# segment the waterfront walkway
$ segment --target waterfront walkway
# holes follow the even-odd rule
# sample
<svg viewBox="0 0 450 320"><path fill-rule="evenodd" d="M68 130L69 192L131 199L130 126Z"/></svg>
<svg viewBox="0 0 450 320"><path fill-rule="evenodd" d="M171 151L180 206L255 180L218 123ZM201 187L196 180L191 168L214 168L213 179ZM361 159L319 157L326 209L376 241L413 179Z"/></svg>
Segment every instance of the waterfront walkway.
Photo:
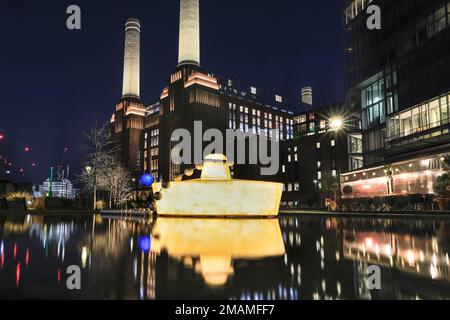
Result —
<svg viewBox="0 0 450 320"><path fill-rule="evenodd" d="M293 215L299 215L315 217L338 217L361 218L383 218L381 219L392 218L400 219L402 218L409 219L413 218L422 219L426 218L435 219L450 219L450 211L402 211L380 212L369 213L367 212L334 212L317 210L299 209L282 209L279 214L284 216Z"/></svg>

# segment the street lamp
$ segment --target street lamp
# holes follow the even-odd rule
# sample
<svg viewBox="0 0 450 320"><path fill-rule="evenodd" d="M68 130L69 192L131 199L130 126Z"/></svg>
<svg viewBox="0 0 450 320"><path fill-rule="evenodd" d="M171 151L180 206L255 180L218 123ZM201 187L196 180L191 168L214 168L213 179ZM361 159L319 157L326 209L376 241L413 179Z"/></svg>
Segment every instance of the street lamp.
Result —
<svg viewBox="0 0 450 320"><path fill-rule="evenodd" d="M93 192L93 206L94 212L97 208L97 193L96 176L94 171L94 175ZM86 172L90 175L93 170L94 169L90 166L86 166L85 168Z"/></svg>
<svg viewBox="0 0 450 320"><path fill-rule="evenodd" d="M341 204L341 196L342 198L341 191L341 180L340 182L341 175L341 171L339 166L340 166L338 154L338 148L337 144L339 136L339 131L343 129L344 127L344 121L342 117L338 116L336 117L332 117L330 120L329 125L332 131L336 133L335 143L335 147L336 153L335 151L336 163L335 162L336 169L336 173L338 188L338 193L337 198L339 199L336 199L338 210L340 210Z"/></svg>
<svg viewBox="0 0 450 320"><path fill-rule="evenodd" d="M343 119L339 117L335 117L330 119L330 128L335 131L338 131L342 129L344 125Z"/></svg>

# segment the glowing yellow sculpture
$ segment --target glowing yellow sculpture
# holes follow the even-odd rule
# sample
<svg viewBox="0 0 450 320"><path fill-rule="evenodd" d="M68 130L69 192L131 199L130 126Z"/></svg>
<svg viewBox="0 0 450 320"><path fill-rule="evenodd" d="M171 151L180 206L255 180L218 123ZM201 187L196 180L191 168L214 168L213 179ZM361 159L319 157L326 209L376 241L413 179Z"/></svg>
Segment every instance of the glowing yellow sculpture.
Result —
<svg viewBox="0 0 450 320"><path fill-rule="evenodd" d="M165 189L161 192L163 197L157 204L157 211L159 215L178 216L220 216L224 217L247 216L254 216L265 217L278 215L279 208L283 189L283 185L279 183L257 181L235 180L231 178L229 164L225 156L216 154L207 156L204 163L201 178L197 180L171 183L170 188ZM153 184L154 192L161 191L161 184Z"/></svg>
<svg viewBox="0 0 450 320"><path fill-rule="evenodd" d="M242 260L256 260L271 257L279 257L284 255L285 249L278 220L274 219L193 219L159 218L152 232L152 252L159 254L163 249L173 258L182 261L186 267L194 268L196 272L202 275L206 283L211 286L223 286L234 272L232 261L237 259ZM196 259L195 265L192 263Z"/></svg>

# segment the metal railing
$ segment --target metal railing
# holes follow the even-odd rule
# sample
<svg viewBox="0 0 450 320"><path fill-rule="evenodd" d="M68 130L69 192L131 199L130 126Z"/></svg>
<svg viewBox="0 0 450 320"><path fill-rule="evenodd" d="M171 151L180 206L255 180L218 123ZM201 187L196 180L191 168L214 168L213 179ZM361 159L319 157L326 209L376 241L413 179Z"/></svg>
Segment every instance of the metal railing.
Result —
<svg viewBox="0 0 450 320"><path fill-rule="evenodd" d="M421 127L412 129L410 130L389 136L385 139L385 143L387 147L389 147L393 144L395 145L400 139L411 137L412 139L415 135L426 134L433 130L434 129L440 129L444 126L450 123L450 119L448 118L447 118L440 121L431 123Z"/></svg>

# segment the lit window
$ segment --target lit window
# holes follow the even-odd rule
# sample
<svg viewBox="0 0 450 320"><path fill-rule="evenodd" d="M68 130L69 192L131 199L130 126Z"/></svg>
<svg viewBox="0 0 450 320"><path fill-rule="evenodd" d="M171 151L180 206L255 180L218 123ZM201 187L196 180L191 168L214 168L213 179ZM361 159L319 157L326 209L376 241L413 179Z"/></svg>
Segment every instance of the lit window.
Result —
<svg viewBox="0 0 450 320"><path fill-rule="evenodd" d="M321 180L322 178L322 173L320 170L317 174L318 178L318 180Z"/></svg>
<svg viewBox="0 0 450 320"><path fill-rule="evenodd" d="M326 121L325 120L321 120L320 123L320 129L325 129L326 127Z"/></svg>
<svg viewBox="0 0 450 320"><path fill-rule="evenodd" d="M335 177L337 176L337 174L336 170L332 170L332 176Z"/></svg>
<svg viewBox="0 0 450 320"><path fill-rule="evenodd" d="M321 144L319 141L316 145L317 149L320 149L321 148Z"/></svg>
<svg viewBox="0 0 450 320"><path fill-rule="evenodd" d="M321 167L321 161L318 161L317 164L317 168L320 169Z"/></svg>
<svg viewBox="0 0 450 320"><path fill-rule="evenodd" d="M335 145L335 140L331 140L331 146L334 147Z"/></svg>
<svg viewBox="0 0 450 320"><path fill-rule="evenodd" d="M282 165L282 173L286 173L286 166L284 165Z"/></svg>
<svg viewBox="0 0 450 320"><path fill-rule="evenodd" d="M294 157L294 161L297 162L298 162L298 154L295 154Z"/></svg>
<svg viewBox="0 0 450 320"><path fill-rule="evenodd" d="M291 163L292 161L292 156L290 155L288 155L288 162Z"/></svg>
<svg viewBox="0 0 450 320"><path fill-rule="evenodd" d="M275 98L276 102L282 103L283 101L283 100L282 96L276 95Z"/></svg>
<svg viewBox="0 0 450 320"><path fill-rule="evenodd" d="M251 87L251 93L255 95L257 94L257 88L253 87Z"/></svg>

